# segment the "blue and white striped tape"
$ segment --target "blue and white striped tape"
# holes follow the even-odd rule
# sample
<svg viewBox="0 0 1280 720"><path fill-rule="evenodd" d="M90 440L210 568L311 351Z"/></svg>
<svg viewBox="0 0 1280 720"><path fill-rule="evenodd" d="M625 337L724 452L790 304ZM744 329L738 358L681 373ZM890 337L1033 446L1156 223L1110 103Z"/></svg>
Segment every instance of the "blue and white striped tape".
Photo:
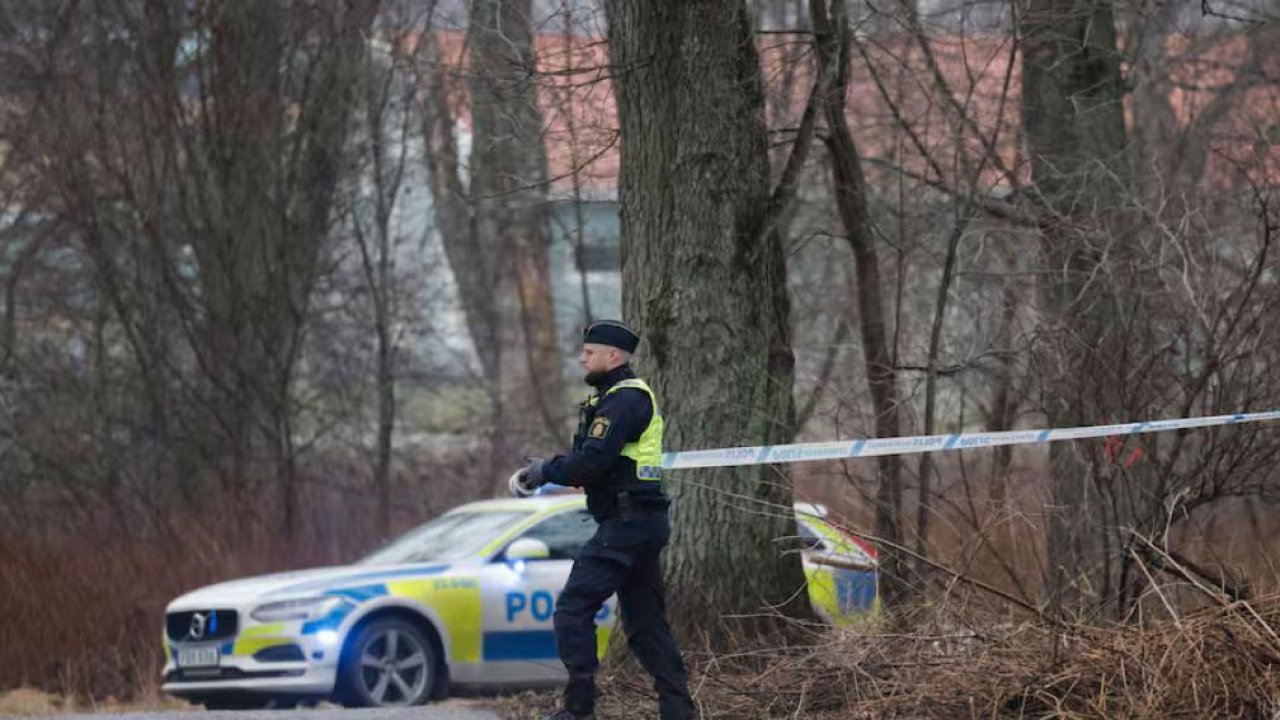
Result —
<svg viewBox="0 0 1280 720"><path fill-rule="evenodd" d="M668 452L663 455L663 468L667 470L786 463L910 454L1013 445L1031 444L1122 435L1137 434L1265 421L1280 419L1280 410L1262 412L1055 429L1040 429L885 438L866 438L842 441Z"/></svg>

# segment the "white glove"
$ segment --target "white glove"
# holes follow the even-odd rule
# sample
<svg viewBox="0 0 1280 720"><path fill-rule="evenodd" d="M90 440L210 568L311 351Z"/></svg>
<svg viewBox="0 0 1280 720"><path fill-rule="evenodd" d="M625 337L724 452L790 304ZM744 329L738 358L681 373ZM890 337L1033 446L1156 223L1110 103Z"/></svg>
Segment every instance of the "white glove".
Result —
<svg viewBox="0 0 1280 720"><path fill-rule="evenodd" d="M535 458L527 465L521 468L511 475L508 480L508 489L512 496L524 498L532 496L545 482L542 476L542 467L546 460Z"/></svg>
<svg viewBox="0 0 1280 720"><path fill-rule="evenodd" d="M522 498L529 497L535 492L536 488L532 488L526 487L524 483L526 475L525 468L522 467L510 476L508 480L508 490L512 496Z"/></svg>

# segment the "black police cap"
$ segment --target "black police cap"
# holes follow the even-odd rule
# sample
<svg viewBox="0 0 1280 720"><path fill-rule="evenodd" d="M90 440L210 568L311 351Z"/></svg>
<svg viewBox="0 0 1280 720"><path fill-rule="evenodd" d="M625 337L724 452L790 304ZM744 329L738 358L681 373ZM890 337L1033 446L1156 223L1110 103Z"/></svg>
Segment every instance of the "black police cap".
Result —
<svg viewBox="0 0 1280 720"><path fill-rule="evenodd" d="M604 320L592 324L583 331L583 342L610 346L618 348L628 353L634 353L639 341L639 337L621 322L612 320Z"/></svg>

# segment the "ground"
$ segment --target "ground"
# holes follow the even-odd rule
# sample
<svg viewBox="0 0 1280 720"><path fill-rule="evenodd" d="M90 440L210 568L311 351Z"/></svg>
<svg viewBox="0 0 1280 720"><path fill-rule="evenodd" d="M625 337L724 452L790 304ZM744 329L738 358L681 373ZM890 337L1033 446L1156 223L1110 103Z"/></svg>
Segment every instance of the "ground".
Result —
<svg viewBox="0 0 1280 720"><path fill-rule="evenodd" d="M70 720L94 718L100 720L105 715L117 720L185 720L192 717L207 720L265 720L303 717L297 710L234 711L206 712L185 702L164 696L130 703L109 702L95 705L78 705L33 689L17 689L0 694L0 717L56 717ZM305 718L321 720L459 720L503 720L508 716L497 714L492 709L502 700L460 698L416 708L368 710L349 710L325 703L318 707L304 709Z"/></svg>

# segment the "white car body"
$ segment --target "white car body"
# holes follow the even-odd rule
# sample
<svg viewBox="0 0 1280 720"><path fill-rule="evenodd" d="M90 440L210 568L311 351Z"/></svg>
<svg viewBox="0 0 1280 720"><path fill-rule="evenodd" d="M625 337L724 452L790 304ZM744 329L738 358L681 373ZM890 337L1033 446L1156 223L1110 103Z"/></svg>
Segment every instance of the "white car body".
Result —
<svg viewBox="0 0 1280 720"><path fill-rule="evenodd" d="M437 697L451 686L535 686L564 681L565 672L557 656L551 619L555 601L569 574L574 553L596 530L580 494L470 502L411 532L379 553L395 555L397 547L410 547L415 536L446 544L442 560L386 564L368 563L277 574L225 582L196 590L172 601L166 609L164 691L206 703L221 696L290 697L329 697L339 688L344 649L352 640L352 631L393 616L414 624L431 643L439 672L430 679ZM851 592L828 592L839 606L815 598L815 605L828 621L874 609L876 604L875 557L863 545L827 549L840 558L841 573L859 576L856 604L845 603ZM512 559L506 556L514 541L533 538L551 555L544 559ZM610 598L596 619L602 654L616 617L615 598ZM310 603L288 619L261 617L265 606L290 602ZM802 528L820 522L817 535L828 536L832 529L801 507ZM805 559L813 597L815 579L814 550ZM848 571L849 563L866 567L861 573Z"/></svg>

